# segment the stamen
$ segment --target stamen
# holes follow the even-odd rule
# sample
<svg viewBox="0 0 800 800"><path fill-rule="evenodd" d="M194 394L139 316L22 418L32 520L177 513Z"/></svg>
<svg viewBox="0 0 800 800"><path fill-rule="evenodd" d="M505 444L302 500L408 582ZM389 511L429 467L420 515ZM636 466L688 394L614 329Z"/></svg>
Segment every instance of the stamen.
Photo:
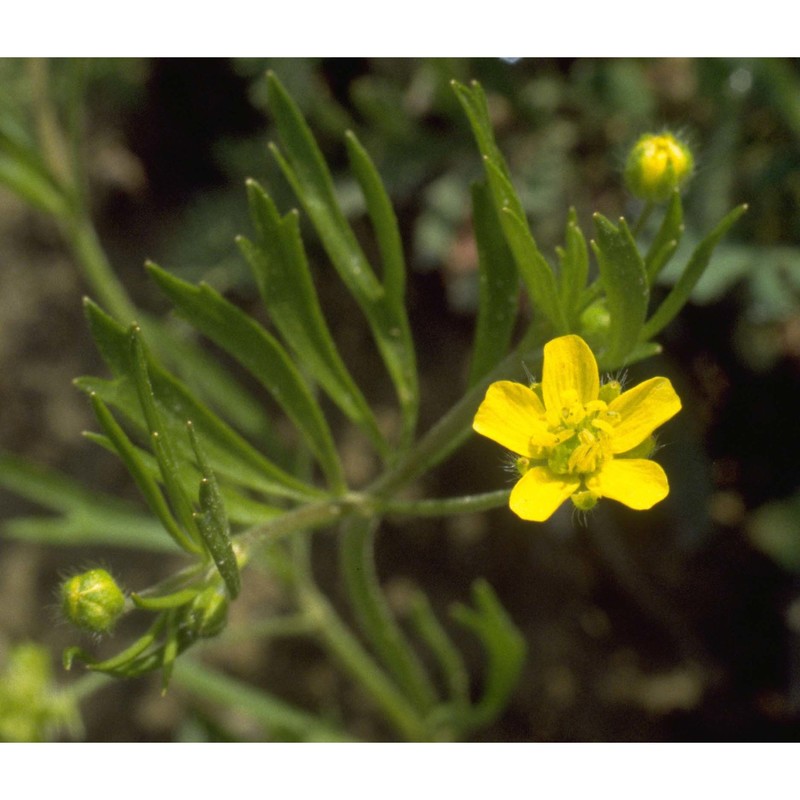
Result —
<svg viewBox="0 0 800 800"><path fill-rule="evenodd" d="M608 434L613 434L613 427L608 421L601 419L596 419L591 420L591 425L601 431Z"/></svg>

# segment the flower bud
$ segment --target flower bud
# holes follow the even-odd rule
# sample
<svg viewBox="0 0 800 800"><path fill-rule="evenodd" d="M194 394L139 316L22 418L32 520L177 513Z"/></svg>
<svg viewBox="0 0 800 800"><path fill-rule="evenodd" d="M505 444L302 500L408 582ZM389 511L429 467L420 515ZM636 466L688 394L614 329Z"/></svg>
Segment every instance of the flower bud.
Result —
<svg viewBox="0 0 800 800"><path fill-rule="evenodd" d="M125 603L124 595L112 576L105 569L93 569L68 579L62 584L61 595L63 612L69 621L81 628L96 633L105 633L111 630L124 609Z"/></svg>
<svg viewBox="0 0 800 800"><path fill-rule="evenodd" d="M674 190L679 188L690 178L694 165L693 156L688 146L669 133L645 134L634 145L628 157L624 175L629 191L635 196L646 201L656 203L666 202Z"/></svg>

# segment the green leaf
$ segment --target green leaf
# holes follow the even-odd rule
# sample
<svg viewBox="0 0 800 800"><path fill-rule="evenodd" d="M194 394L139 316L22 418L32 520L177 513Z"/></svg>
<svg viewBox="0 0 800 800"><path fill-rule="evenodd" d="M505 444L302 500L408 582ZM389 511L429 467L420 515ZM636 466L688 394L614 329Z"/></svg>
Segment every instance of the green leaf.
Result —
<svg viewBox="0 0 800 800"><path fill-rule="evenodd" d="M300 234L297 213L292 213L281 219L269 196L253 181L248 181L248 192L251 211L258 236L258 245L240 237L237 241L253 272L264 302L272 320L296 355L348 418L361 426L381 452L385 453L387 447L370 408L342 360L324 317L311 277Z"/></svg>
<svg viewBox="0 0 800 800"><path fill-rule="evenodd" d="M271 495L299 498L320 497L325 494L302 482L275 466L194 397L185 386L152 361L148 366L155 399L181 459L191 460L193 456L185 431L185 422L191 419L197 430L203 437L207 453L217 474L226 477L235 483ZM79 378L74 383L86 393L95 392L105 403L118 409L141 430L147 429L132 376L133 372L128 335L124 328L88 299L85 306L93 336L104 359L117 378L112 381L95 378Z"/></svg>
<svg viewBox="0 0 800 800"><path fill-rule="evenodd" d="M224 502L214 472L203 451L199 440L191 423L187 423L187 427L197 461L203 476L199 486L199 497L200 513L194 516L206 547L215 563L232 599L237 597L241 588L241 578L230 535L230 528Z"/></svg>
<svg viewBox="0 0 800 800"><path fill-rule="evenodd" d="M570 329L574 329L580 309L579 302L587 283L589 262L588 255L588 249L585 238L577 222L577 214L574 208L569 211L565 233L565 245L563 249L558 248L559 262L559 290L560 304L570 324Z"/></svg>
<svg viewBox="0 0 800 800"><path fill-rule="evenodd" d="M380 588L375 564L374 539L378 518L352 517L344 522L340 534L340 559L341 571L353 611L362 630L391 674L413 704L423 710L429 710L434 706L436 699L435 691L426 671L399 625Z"/></svg>
<svg viewBox="0 0 800 800"><path fill-rule="evenodd" d="M715 247L730 228L742 215L747 209L747 205L743 204L730 211L701 243L694 250L682 274L660 306L644 325L640 334L640 341L646 341L660 332L678 313L688 301L692 291L709 263Z"/></svg>
<svg viewBox="0 0 800 800"><path fill-rule="evenodd" d="M133 512L127 515L115 512L108 513L103 509L99 508L91 513L72 514L61 517L41 516L18 517L3 524L3 535L17 540L57 547L107 547L122 548L145 552L175 554L174 543L165 536L162 525L151 517Z"/></svg>
<svg viewBox="0 0 800 800"><path fill-rule="evenodd" d="M241 364L269 391L302 433L333 487L340 491L344 485L340 463L332 435L320 408L302 377L281 346L262 326L207 285L194 286L171 275L153 263L146 265L154 280L191 324L228 352Z"/></svg>
<svg viewBox="0 0 800 800"><path fill-rule="evenodd" d="M413 436L418 409L418 383L413 342L404 305L389 297L384 287L377 279L340 207L335 195L332 178L313 136L297 107L274 75L268 75L269 103L275 117L286 157L273 145L272 150L282 170L317 230L324 248L341 278L365 314L374 338L395 387L403 416L404 442L409 442Z"/></svg>
<svg viewBox="0 0 800 800"><path fill-rule="evenodd" d="M663 349L659 343L655 342L638 343L629 354L626 359L626 366L630 366L641 361L646 360L662 353Z"/></svg>
<svg viewBox="0 0 800 800"><path fill-rule="evenodd" d="M645 268L649 284L652 286L656 278L676 250L684 231L682 206L680 192L676 190L673 194L665 213L664 218L651 244L645 257Z"/></svg>
<svg viewBox="0 0 800 800"><path fill-rule="evenodd" d="M147 632L127 648L106 660L99 661L91 657L80 648L76 647L71 647L65 650L63 656L64 668L69 671L75 658L79 658L89 669L112 674L126 675L121 670L155 644L160 633L166 622L165 615L159 615Z"/></svg>
<svg viewBox="0 0 800 800"><path fill-rule="evenodd" d="M96 394L91 394L90 399L97 419L117 453L134 479L147 504L179 547L190 552L196 552L196 548L190 542L175 520L153 475L146 468L140 457L136 448L116 421L106 406Z"/></svg>
<svg viewBox="0 0 800 800"><path fill-rule="evenodd" d="M345 140L352 170L361 188L381 256L383 271L383 286L388 300L399 308L403 307L405 298L406 270L401 238L396 216L392 204L381 179L371 159L352 131L348 131Z"/></svg>
<svg viewBox="0 0 800 800"><path fill-rule="evenodd" d="M272 425L261 398L257 398L240 384L222 365L216 362L192 340L183 338L180 333L164 322L140 315L140 322L149 346L162 362L181 379L189 379L197 396L218 412L224 412L228 420L240 430L253 438L260 437L269 447L274 457L287 455L281 452L276 438L271 435Z"/></svg>
<svg viewBox="0 0 800 800"><path fill-rule="evenodd" d="M608 336L608 346L601 359L604 364L618 366L624 364L637 342L646 315L649 296L649 289L643 260L625 221L621 219L618 228L601 214L594 214L596 239L593 245L597 259L611 321Z"/></svg>
<svg viewBox="0 0 800 800"><path fill-rule="evenodd" d="M166 634L161 661L162 678L161 679L161 687L162 695L166 693L174 668L177 657L181 651L186 646L182 647L179 641L179 636L180 632L177 623L175 610L166 611L167 623Z"/></svg>
<svg viewBox="0 0 800 800"><path fill-rule="evenodd" d="M483 160L486 174L498 214L507 209L518 218L523 220L527 217L509 176L504 162L498 163L485 156Z"/></svg>
<svg viewBox="0 0 800 800"><path fill-rule="evenodd" d="M148 369L148 359L138 326L134 324L129 334L135 384L140 403L151 439L154 454L159 465L166 492L174 511L181 523L186 534L185 548L191 552L202 552L200 541L200 533L196 524L191 502L181 483L176 466L178 462L175 455L173 443L177 440L173 432L164 424L154 396Z"/></svg>
<svg viewBox="0 0 800 800"><path fill-rule="evenodd" d="M568 331L568 325L559 302L556 281L550 266L539 250L525 221L517 216L508 207L500 210L500 220L518 269L534 306L546 316L558 334Z"/></svg>
<svg viewBox="0 0 800 800"><path fill-rule="evenodd" d="M469 699L469 676L462 656L439 621L426 594L419 589L415 589L411 604L410 622L421 638L428 646L439 665L441 674L447 686L451 701L458 707L467 707Z"/></svg>
<svg viewBox="0 0 800 800"><path fill-rule="evenodd" d="M469 120L480 151L484 158L491 162L510 182L510 174L503 157L496 144L485 94L479 83L475 81L468 87L454 80L451 85ZM524 216L524 211L513 190L507 198L509 202L515 204L511 207L518 216Z"/></svg>
<svg viewBox="0 0 800 800"><path fill-rule="evenodd" d="M174 551L174 544L166 537L160 524L148 516L144 516L126 503L85 488L62 475L36 466L22 459L3 453L0 457L0 486L61 515L56 517L32 517L16 518L4 523L3 530L6 535L21 540L61 546L75 546L96 545L135 548L150 551Z"/></svg>
<svg viewBox="0 0 800 800"><path fill-rule="evenodd" d="M485 95L481 87L476 81L469 88L453 80L452 86L468 117L480 151L482 155L495 209L516 262L517 268L527 288L531 301L548 319L557 333L567 333L568 325L559 298L553 271L539 249L526 221L525 211L511 182L509 170L495 142Z"/></svg>
<svg viewBox="0 0 800 800"><path fill-rule="evenodd" d="M461 604L453 608L452 615L458 622L472 630L482 641L488 657L487 670L482 697L473 712L473 726L487 725L499 716L507 704L520 676L526 653L526 645L522 636L503 608L490 585L484 580L478 580L472 586L474 609Z"/></svg>
<svg viewBox="0 0 800 800"><path fill-rule="evenodd" d="M286 150L285 157L274 144L272 150L286 177L308 211L334 264L348 287L356 297L377 300L383 295L383 289L367 261L349 224L341 209L336 196L332 177L310 129L298 108L274 74L269 73L267 83L269 104Z"/></svg>
<svg viewBox="0 0 800 800"><path fill-rule="evenodd" d="M496 364L505 354L509 346L519 306L519 280L513 258L505 239L502 228L494 208L489 188L485 183L475 183L472 188L473 216L479 268L479 303L469 380L469 386L473 385Z"/></svg>
<svg viewBox="0 0 800 800"><path fill-rule="evenodd" d="M192 601L200 592L200 587L187 587L168 594L152 595L148 594L142 595L135 593L131 593L131 599L135 605L139 608L150 611L162 611L183 606Z"/></svg>
<svg viewBox="0 0 800 800"><path fill-rule="evenodd" d="M257 501L238 491L228 484L219 486L232 523L248 527L263 523L267 520L284 513L284 509ZM185 491L193 490L197 486L201 476L198 470L187 460L181 460L177 467ZM131 443L142 466L155 481L161 481L160 469L154 457L148 452ZM84 432L85 438L118 455L117 449L107 436L91 432Z"/></svg>

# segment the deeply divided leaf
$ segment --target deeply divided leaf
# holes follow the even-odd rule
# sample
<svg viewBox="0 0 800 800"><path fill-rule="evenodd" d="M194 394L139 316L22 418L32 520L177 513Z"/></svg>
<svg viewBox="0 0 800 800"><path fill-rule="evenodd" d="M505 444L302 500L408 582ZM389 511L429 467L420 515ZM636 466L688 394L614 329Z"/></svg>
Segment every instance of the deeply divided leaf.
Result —
<svg viewBox="0 0 800 800"><path fill-rule="evenodd" d="M490 191L486 184L476 184L472 186L473 219L478 256L479 280L479 303L469 381L471 386L491 369L505 354L510 343L519 305L519 279L512 255L506 242L500 222L494 209Z"/></svg>
<svg viewBox="0 0 800 800"><path fill-rule="evenodd" d="M257 244L240 237L238 243L252 270L266 307L272 320L301 363L306 366L333 400L346 415L364 429L379 449L386 448L370 408L342 360L324 317L312 279L299 232L297 215L292 213L281 219L271 199L256 183L251 181L247 184L251 211L258 236Z"/></svg>
<svg viewBox="0 0 800 800"><path fill-rule="evenodd" d="M731 227L747 209L747 205L740 205L727 214L705 239L701 241L694 250L681 276L657 310L642 328L640 339L644 342L656 335L672 320L688 301L692 291L708 265L715 247Z"/></svg>
<svg viewBox="0 0 800 800"><path fill-rule="evenodd" d="M170 430L179 458L193 459L193 454L185 433L186 420L191 420L204 439L206 450L217 474L237 484L271 495L302 498L321 495L318 491L278 468L198 400L187 387L152 361L148 368L155 404L159 408L164 428ZM92 302L87 300L86 308L91 330L103 357L115 376L113 380L94 378L80 378L74 383L88 393L94 392L107 404L118 409L149 438L133 375L127 331Z"/></svg>
<svg viewBox="0 0 800 800"><path fill-rule="evenodd" d="M547 317L556 332L567 333L568 325L559 297L552 269L540 251L526 221L524 209L511 181L508 168L495 142L485 95L480 85L475 81L469 88L454 81L452 85L468 117L483 160L496 214L499 218L520 275L526 286L533 305Z"/></svg>
<svg viewBox="0 0 800 800"><path fill-rule="evenodd" d="M405 306L396 302L377 279L336 199L331 175L319 149L301 113L274 75L268 77L268 91L270 106L276 119L285 152L272 148L278 162L312 222L333 265L365 315L379 350L396 390L403 418L403 441L410 442L415 427L419 401L418 381L415 354Z"/></svg>
<svg viewBox="0 0 800 800"><path fill-rule="evenodd" d="M301 375L278 341L252 318L207 285L194 286L175 277L153 264L148 264L150 274L175 305L181 314L200 331L229 353L253 375L271 394L304 436L310 448L319 461L331 484L339 490L343 484L339 460L330 430L319 406Z"/></svg>
<svg viewBox="0 0 800 800"><path fill-rule="evenodd" d="M383 268L383 287L389 301L399 307L403 306L405 294L406 271L401 238L396 216L389 197L377 171L367 152L352 132L348 132L345 139L352 170L361 188L381 256Z"/></svg>
<svg viewBox="0 0 800 800"><path fill-rule="evenodd" d="M561 305L570 325L570 329L574 329L581 295L586 286L588 275L588 249L585 238L577 222L577 215L574 209L570 209L565 232L565 241L564 248L558 250L560 271L559 276L559 293Z"/></svg>
<svg viewBox="0 0 800 800"><path fill-rule="evenodd" d="M615 366L623 365L636 344L646 315L649 296L649 288L644 263L629 229L622 219L617 227L599 213L594 215L596 234L594 246L611 322L606 350L600 357L604 365Z"/></svg>

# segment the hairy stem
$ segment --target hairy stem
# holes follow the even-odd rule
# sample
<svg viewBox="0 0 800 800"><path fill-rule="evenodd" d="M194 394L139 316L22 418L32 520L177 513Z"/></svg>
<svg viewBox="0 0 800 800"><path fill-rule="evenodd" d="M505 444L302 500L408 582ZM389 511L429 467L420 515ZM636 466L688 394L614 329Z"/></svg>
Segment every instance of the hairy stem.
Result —
<svg viewBox="0 0 800 800"><path fill-rule="evenodd" d="M507 505L510 493L508 488L495 491L478 494L447 498L440 498L409 501L390 499L381 503L380 508L384 514L392 516L409 516L436 517L479 512L489 510Z"/></svg>

